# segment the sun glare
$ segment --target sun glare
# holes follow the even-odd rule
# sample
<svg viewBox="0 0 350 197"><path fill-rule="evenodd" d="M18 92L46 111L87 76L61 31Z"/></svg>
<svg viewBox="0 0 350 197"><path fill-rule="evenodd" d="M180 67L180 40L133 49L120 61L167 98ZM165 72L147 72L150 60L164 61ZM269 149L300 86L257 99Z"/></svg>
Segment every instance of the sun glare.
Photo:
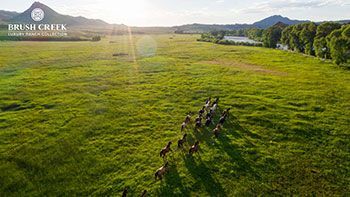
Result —
<svg viewBox="0 0 350 197"><path fill-rule="evenodd" d="M108 5L113 7L113 13L111 13L112 16L123 21L128 21L139 20L146 17L148 15L149 11L150 4L145 0L134 0L120 1L116 1L110 0L110 4L109 2Z"/></svg>

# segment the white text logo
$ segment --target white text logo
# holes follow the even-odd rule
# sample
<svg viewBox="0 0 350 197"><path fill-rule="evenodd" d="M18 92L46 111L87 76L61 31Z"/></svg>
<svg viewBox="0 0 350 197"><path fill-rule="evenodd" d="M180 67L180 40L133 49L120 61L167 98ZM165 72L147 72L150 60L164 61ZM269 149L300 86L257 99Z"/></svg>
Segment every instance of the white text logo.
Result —
<svg viewBox="0 0 350 197"><path fill-rule="evenodd" d="M44 15L45 15L43 10L39 8L34 8L36 9L33 9L31 13L31 17L34 21L38 22L44 19Z"/></svg>

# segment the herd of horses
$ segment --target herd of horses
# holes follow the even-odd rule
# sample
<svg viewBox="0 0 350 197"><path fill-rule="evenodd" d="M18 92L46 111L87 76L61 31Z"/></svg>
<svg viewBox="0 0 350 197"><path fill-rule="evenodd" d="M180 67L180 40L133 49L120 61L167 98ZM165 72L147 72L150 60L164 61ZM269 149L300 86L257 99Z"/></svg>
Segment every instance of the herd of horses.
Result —
<svg viewBox="0 0 350 197"><path fill-rule="evenodd" d="M205 102L204 106L198 111L198 116L194 120L194 128L197 133L203 126L209 127L214 124L214 117L217 113L219 98L216 98L213 102L210 96ZM217 138L220 134L222 127L229 115L230 108L227 108L221 113L220 118L214 129L212 131L213 135ZM154 175L156 180L162 180L163 176L167 173L169 167L169 163L167 160L164 165L163 165L156 171ZM173 150L171 148L172 143L170 140L164 148L162 148L159 154L164 160L168 153ZM185 118L185 119L181 125L181 132L185 131L185 129L192 123L191 118L192 114L190 111ZM201 143L197 139L194 144L189 148L188 153L191 156L199 151L199 144ZM178 149L184 149L184 145L187 141L187 135L185 132L180 140L177 141L177 145ZM123 192L123 197L126 197L128 192L127 187ZM144 190L140 197L143 197L147 195L147 190ZM204 120L206 122L203 124Z"/></svg>

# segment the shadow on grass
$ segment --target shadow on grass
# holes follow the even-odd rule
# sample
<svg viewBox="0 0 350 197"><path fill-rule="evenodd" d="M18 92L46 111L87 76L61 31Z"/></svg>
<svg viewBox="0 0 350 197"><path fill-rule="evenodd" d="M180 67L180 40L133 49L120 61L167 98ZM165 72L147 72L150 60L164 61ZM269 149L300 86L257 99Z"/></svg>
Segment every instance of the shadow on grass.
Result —
<svg viewBox="0 0 350 197"><path fill-rule="evenodd" d="M250 148L254 148L255 146L247 137L247 136L251 138L260 140L262 138L257 134L253 133L241 126L238 118L231 114L227 120L223 125L224 129L221 133L217 139L213 135L212 130L215 126L208 127L203 129L201 133L195 133L196 138L201 140L201 142L207 144L209 147L218 149L222 152L226 153L236 164L235 171L240 174L236 175L249 175L257 179L261 178L257 171L252 166L243 156L239 147L231 142L233 141L228 137L231 136L237 139L243 139L244 147ZM257 154L257 152L253 150L248 153L250 154ZM214 121L218 123L218 120Z"/></svg>
<svg viewBox="0 0 350 197"><path fill-rule="evenodd" d="M176 164L170 166L170 170L166 176L163 183L162 182L162 187L160 188L158 192L159 196L172 196L177 195L187 197L191 196L190 195L190 190L189 190L183 186L182 181L177 168Z"/></svg>
<svg viewBox="0 0 350 197"><path fill-rule="evenodd" d="M243 139L244 147L253 148L256 146L248 139L262 139L262 137L257 134L253 133L241 126L238 118L230 114L230 115L224 125L224 129L218 138L215 139L212 131L219 121L221 112L215 116L214 123L207 127L203 125L203 127L197 130L191 126L187 128L188 139L187 144L192 145L197 140L199 140L201 144L205 144L214 149L219 149L221 153L226 153L236 165L233 166L234 170L237 174L237 176L243 176L247 175L255 178L256 179L261 179L261 178L257 171L251 166L252 164L244 158L239 147L231 142L233 141L227 136L231 136L234 138L238 138ZM200 154L196 154L195 156L189 156L187 153L187 149L182 150L181 156L184 160L185 166L188 170L190 174L196 181L196 183L205 189L209 196L227 196L223 187L212 175L217 169L213 169L210 167L210 163L206 163L202 161ZM189 188L184 188L176 166L174 166L167 176L164 185L160 188L159 193L163 196L169 196L181 192L181 196L189 196L190 194ZM254 149L247 154L257 154Z"/></svg>
<svg viewBox="0 0 350 197"><path fill-rule="evenodd" d="M188 170L195 179L200 185L204 186L204 187L207 193L208 191L209 196L227 196L225 192L225 191L220 183L212 177L211 173L211 169L202 161L200 157L196 156L196 159L192 156L187 155L185 156L184 157L185 165Z"/></svg>
<svg viewBox="0 0 350 197"><path fill-rule="evenodd" d="M262 137L260 135L253 133L247 129L241 126L240 122L239 122L238 118L231 114L230 113L228 120L225 122L224 127L229 129L239 135L239 137L243 137L242 134L244 134L252 138L257 139L262 139Z"/></svg>
<svg viewBox="0 0 350 197"><path fill-rule="evenodd" d="M249 175L259 180L261 178L259 174L254 168L251 163L244 158L240 151L238 146L232 144L230 139L225 135L221 135L218 139L218 142L214 141L214 146L220 150L222 152L226 152L226 153L237 165L237 167L235 167L235 172L239 174L236 175ZM252 152L249 154L257 154L256 152Z"/></svg>

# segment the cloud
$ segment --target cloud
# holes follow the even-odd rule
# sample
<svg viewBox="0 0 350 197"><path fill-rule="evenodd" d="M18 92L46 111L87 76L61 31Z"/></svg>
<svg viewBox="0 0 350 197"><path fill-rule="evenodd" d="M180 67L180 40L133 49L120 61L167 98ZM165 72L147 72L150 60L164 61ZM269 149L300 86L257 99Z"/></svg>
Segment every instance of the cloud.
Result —
<svg viewBox="0 0 350 197"><path fill-rule="evenodd" d="M350 5L350 3L345 0L311 0L307 1L295 0L275 0L271 1L267 1L259 3L254 4L254 6L237 10L231 10L238 13L253 13L272 12L281 11L293 9L301 9L318 8L330 6L346 6Z"/></svg>

